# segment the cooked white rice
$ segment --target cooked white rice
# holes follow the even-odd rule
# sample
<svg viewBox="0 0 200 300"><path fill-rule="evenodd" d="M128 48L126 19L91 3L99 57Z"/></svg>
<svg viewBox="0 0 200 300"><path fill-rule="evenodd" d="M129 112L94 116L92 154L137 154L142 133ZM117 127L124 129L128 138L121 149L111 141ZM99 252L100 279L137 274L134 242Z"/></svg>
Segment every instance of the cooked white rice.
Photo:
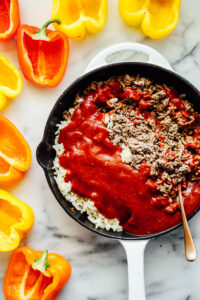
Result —
<svg viewBox="0 0 200 300"><path fill-rule="evenodd" d="M70 121L71 120L63 121L58 125L58 129L56 133L55 143L54 148L56 151L56 157L54 161L54 165L53 167L55 171L55 179L60 191L67 201L69 201L76 209L82 213L86 212L90 221L95 224L96 228L102 228L108 231L112 229L113 231L118 232L123 230L120 224L118 219L114 218L115 219L107 219L99 212L95 206L93 201L89 198L81 197L77 194L73 193L71 190L71 182L65 182L64 178L66 174L66 170L60 166L59 161L59 156L64 152L64 148L63 144L58 144L58 138L60 130L64 128ZM70 111L71 116L74 111L73 107Z"/></svg>
<svg viewBox="0 0 200 300"><path fill-rule="evenodd" d="M121 154L122 162L124 163L128 163L132 161L132 157L133 155L129 147L124 145L123 143L122 145L122 150Z"/></svg>

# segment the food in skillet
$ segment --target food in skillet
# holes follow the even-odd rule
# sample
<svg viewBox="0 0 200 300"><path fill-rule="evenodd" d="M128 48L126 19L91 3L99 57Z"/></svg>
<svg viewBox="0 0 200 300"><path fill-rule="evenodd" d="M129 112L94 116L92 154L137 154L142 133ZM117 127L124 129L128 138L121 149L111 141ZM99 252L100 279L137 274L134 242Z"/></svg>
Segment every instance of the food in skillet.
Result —
<svg viewBox="0 0 200 300"><path fill-rule="evenodd" d="M56 156L54 163L56 181L62 194L77 209L88 214L88 219L98 227L116 231L124 230L136 234L148 234L163 231L179 223L181 219L178 197L178 187L181 183L183 192L184 204L187 215L191 214L200 204L200 136L200 115L196 113L185 95L179 95L174 89L163 84L158 84L146 78L135 76L125 75L111 78L106 81L94 82L86 89L77 95L74 106L64 113L64 119L58 126L55 142Z"/></svg>

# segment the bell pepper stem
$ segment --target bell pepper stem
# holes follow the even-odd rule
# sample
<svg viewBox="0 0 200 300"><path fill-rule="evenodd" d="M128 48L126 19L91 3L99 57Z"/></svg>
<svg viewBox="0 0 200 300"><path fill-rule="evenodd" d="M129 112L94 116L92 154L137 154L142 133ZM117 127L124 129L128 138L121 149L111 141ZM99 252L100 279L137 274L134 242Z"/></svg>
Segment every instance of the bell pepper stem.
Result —
<svg viewBox="0 0 200 300"><path fill-rule="evenodd" d="M38 40L48 40L47 33L46 31L48 26L53 23L56 23L60 25L61 24L61 20L59 19L54 19L47 21L42 27L40 30L37 30L33 37L33 39Z"/></svg>
<svg viewBox="0 0 200 300"><path fill-rule="evenodd" d="M42 254L40 258L39 259L35 259L35 261L32 265L32 268L35 270L37 270L43 273L43 275L48 268L49 268L50 264L48 262L48 250L45 250Z"/></svg>

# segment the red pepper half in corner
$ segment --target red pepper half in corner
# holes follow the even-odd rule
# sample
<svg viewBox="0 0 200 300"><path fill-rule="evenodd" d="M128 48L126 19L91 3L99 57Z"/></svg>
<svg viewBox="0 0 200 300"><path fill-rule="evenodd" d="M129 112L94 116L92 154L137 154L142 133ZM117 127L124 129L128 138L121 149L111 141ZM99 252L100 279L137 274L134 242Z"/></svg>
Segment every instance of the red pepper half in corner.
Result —
<svg viewBox="0 0 200 300"><path fill-rule="evenodd" d="M26 247L22 247L14 251L11 257L6 274L4 284L4 292L6 300L20 300L24 299L29 300L54 300L57 295L67 282L71 275L71 265L61 256L57 254L53 253L48 254L47 250L43 252L38 251L36 252L30 248Z"/></svg>
<svg viewBox="0 0 200 300"><path fill-rule="evenodd" d="M18 56L22 71L26 79L32 82L41 86L55 87L59 84L63 77L65 73L68 61L69 47L68 39L62 32L47 30L48 25L54 22L61 24L60 20L55 19L47 22L44 25L41 29L32 26L24 25L20 25L17 36L17 40Z"/></svg>
<svg viewBox="0 0 200 300"><path fill-rule="evenodd" d="M0 41L6 41L12 39L15 35L19 26L20 22L20 17L18 0L0 0Z"/></svg>

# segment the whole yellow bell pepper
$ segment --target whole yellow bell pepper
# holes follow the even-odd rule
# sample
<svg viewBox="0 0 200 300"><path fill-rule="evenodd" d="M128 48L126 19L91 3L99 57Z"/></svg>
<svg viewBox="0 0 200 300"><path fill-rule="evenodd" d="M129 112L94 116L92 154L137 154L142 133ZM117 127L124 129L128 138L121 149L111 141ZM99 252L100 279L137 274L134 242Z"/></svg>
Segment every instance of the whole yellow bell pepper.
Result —
<svg viewBox="0 0 200 300"><path fill-rule="evenodd" d="M108 0L53 0L53 5L52 18L61 19L61 25L54 23L53 25L55 29L64 32L69 38L74 39L81 39L85 37L87 32L92 33L96 33L100 31L104 26L106 22L108 10Z"/></svg>
<svg viewBox="0 0 200 300"><path fill-rule="evenodd" d="M20 73L12 63L5 57L1 54L0 55L0 104L0 110L3 109L6 104L6 99L9 98L13 98L17 96L18 96L22 89L22 78Z"/></svg>
<svg viewBox="0 0 200 300"><path fill-rule="evenodd" d="M125 22L132 26L136 26L140 24L145 35L149 36L150 38L157 39L162 38L166 36L172 32L176 26L179 18L179 11L181 0L119 0L119 9L121 16Z"/></svg>
<svg viewBox="0 0 200 300"><path fill-rule="evenodd" d="M0 251L4 252L6 251L10 251L18 247L19 243L22 238L24 233L30 230L34 222L34 215L33 211L29 206L13 196L9 193L3 190L0 190Z"/></svg>

